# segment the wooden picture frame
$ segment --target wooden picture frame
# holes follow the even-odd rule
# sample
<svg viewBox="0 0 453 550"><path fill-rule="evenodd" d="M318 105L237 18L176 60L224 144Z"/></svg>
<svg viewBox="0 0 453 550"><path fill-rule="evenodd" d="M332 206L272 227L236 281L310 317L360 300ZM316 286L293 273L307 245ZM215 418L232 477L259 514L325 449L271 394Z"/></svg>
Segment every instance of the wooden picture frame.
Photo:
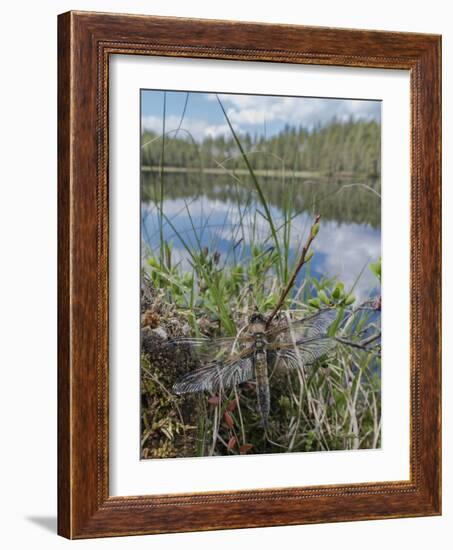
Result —
<svg viewBox="0 0 453 550"><path fill-rule="evenodd" d="M60 14L58 24L58 68L58 256L58 331L58 533L69 538L80 538L298 524L436 515L441 513L441 188L441 38L435 35L217 21L79 12ZM108 443L109 439L108 410L109 363L108 208L108 116L109 58L111 54L184 57L395 69L410 70L411 120L411 231L410 418L410 481L151 496L109 497Z"/></svg>

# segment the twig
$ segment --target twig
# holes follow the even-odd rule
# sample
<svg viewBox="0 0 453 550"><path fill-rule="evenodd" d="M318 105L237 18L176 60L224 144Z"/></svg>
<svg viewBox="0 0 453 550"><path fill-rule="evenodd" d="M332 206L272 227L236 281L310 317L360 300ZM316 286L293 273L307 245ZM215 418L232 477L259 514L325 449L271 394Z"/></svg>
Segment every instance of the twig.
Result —
<svg viewBox="0 0 453 550"><path fill-rule="evenodd" d="M318 223L320 219L320 215L317 215L313 224L310 230L309 235L305 244L302 250L301 257L292 275L280 297L277 304L272 312L268 318L266 322L266 329L270 326L271 322L282 306L287 296L294 284L297 276L300 270L305 263L307 254L312 242L316 236L316 232L315 228Z"/></svg>
<svg viewBox="0 0 453 550"><path fill-rule="evenodd" d="M237 386L235 384L234 389L235 397L237 405L239 420L240 420L241 432L242 440L244 445L246 442L246 435L245 433L243 420L241 408L238 394L237 390Z"/></svg>
<svg viewBox="0 0 453 550"><path fill-rule="evenodd" d="M212 442L209 454L209 456L213 456L214 454L218 436L219 436L218 431L218 404L215 408L214 413L213 429L212 438Z"/></svg>
<svg viewBox="0 0 453 550"><path fill-rule="evenodd" d="M336 337L335 339L339 342L346 345L359 349L367 351L369 351L369 348L367 346L381 337L381 333L379 332L375 334L374 334L360 342L354 342L350 340L340 337Z"/></svg>

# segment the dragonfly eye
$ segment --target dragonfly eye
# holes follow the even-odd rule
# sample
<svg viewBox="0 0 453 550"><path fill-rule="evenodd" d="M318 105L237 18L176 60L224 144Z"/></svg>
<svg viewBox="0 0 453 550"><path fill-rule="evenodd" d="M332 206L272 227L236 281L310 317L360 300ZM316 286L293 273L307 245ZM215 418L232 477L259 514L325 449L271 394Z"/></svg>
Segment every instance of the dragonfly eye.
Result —
<svg viewBox="0 0 453 550"><path fill-rule="evenodd" d="M255 313L250 316L249 322L252 323L262 322L263 323L265 322L265 318L262 314L258 313Z"/></svg>

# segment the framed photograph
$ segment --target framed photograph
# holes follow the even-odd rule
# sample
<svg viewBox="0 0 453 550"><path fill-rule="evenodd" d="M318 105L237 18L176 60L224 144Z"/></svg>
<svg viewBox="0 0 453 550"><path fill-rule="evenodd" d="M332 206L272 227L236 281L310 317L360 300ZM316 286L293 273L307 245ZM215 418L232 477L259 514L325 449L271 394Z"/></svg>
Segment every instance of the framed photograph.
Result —
<svg viewBox="0 0 453 550"><path fill-rule="evenodd" d="M59 404L58 531L67 538L81 538L434 515L441 514L440 241L441 216L440 37L433 35L78 12L59 15L58 193L59 197Z"/></svg>

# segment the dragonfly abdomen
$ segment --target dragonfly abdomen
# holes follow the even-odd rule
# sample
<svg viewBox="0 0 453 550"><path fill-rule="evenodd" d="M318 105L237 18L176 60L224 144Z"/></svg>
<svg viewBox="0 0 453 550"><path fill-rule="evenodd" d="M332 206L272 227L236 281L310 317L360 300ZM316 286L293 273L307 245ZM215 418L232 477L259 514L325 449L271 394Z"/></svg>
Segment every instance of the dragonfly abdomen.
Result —
<svg viewBox="0 0 453 550"><path fill-rule="evenodd" d="M270 395L267 362L267 355L265 350L256 351L255 358L255 372L257 387L257 391L258 407L262 421L263 427L266 428L270 409Z"/></svg>

